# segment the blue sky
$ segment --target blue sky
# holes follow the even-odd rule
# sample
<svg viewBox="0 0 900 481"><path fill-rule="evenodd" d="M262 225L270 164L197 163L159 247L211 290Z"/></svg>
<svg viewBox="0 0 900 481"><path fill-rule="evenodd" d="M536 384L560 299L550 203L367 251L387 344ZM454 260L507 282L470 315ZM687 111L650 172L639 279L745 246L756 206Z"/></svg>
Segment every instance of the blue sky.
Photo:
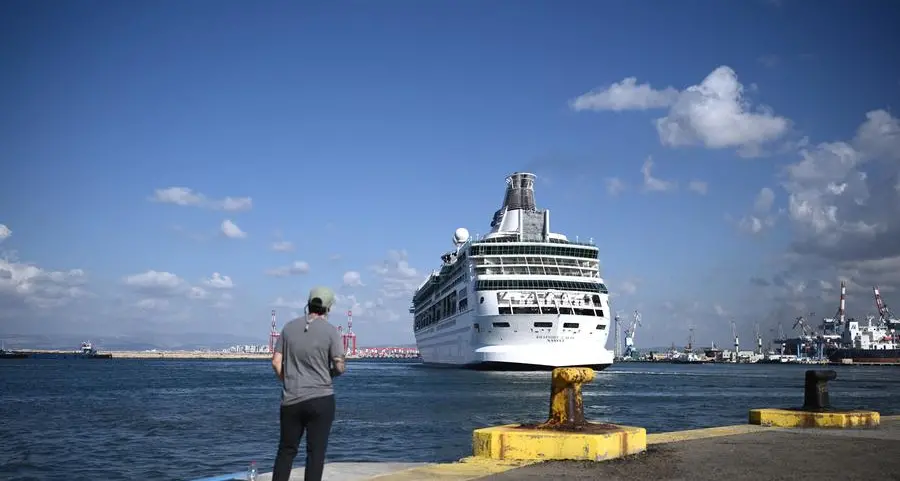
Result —
<svg viewBox="0 0 900 481"><path fill-rule="evenodd" d="M0 136L0 221L4 264L0 265L0 334L65 332L75 334L194 333L213 340L218 332L265 341L269 310L276 307L282 320L296 311L312 284L330 284L341 294L341 309L353 307L361 344L411 343L410 292L438 262L457 226L482 234L502 201L505 175L524 169L538 174L537 205L551 209L553 230L599 243L604 275L617 310L644 312L638 346L687 342L687 327L694 324L699 343L727 343L733 318L748 341L757 322L766 331L803 313L831 314L837 306L837 282L849 281L852 316L873 311L870 288L879 283L888 303L900 301L900 135L895 108L900 98L899 44L891 22L900 9L889 1L843 2L750 1L740 2L306 2L67 2L48 7L20 0L0 5Z"/></svg>

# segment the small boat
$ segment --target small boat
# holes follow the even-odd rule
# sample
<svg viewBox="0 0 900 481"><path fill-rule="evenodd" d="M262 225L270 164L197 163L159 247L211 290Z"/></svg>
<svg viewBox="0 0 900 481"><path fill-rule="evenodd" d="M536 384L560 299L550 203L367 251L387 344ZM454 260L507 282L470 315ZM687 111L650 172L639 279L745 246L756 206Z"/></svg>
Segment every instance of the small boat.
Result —
<svg viewBox="0 0 900 481"><path fill-rule="evenodd" d="M113 356L108 353L100 353L95 349L89 341L87 342L83 342L81 345L80 357L90 358L107 359L111 358Z"/></svg>

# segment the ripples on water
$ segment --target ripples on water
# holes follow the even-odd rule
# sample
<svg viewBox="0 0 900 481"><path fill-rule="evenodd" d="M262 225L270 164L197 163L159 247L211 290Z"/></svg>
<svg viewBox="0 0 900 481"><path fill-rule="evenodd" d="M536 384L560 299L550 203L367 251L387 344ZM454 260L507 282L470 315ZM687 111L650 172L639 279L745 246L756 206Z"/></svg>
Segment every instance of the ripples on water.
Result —
<svg viewBox="0 0 900 481"><path fill-rule="evenodd" d="M188 479L245 469L250 460L256 460L266 472L272 465L277 441L280 388L268 362L251 361L37 360L4 360L0 362L0 471L4 479L20 480L135 479ZM328 450L328 461L451 461L471 453L471 430L481 426L541 420L546 416L549 393L549 373L491 373L428 368L408 363L352 362L347 373L336 381L338 413ZM594 382L585 387L585 407L588 418L646 427L649 433L746 422L749 408L801 405L804 366L620 364L598 374ZM900 380L894 367L837 367L838 379L829 385L834 404L847 408L862 407L889 413L897 411L890 399L900 394Z"/></svg>

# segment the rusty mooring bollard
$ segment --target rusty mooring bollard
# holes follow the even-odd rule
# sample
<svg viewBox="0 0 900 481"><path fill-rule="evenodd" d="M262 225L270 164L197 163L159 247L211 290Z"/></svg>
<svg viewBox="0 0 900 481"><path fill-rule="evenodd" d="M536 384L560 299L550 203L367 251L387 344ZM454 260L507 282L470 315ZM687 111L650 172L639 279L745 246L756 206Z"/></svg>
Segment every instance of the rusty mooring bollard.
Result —
<svg viewBox="0 0 900 481"><path fill-rule="evenodd" d="M805 374L804 397L804 404L801 410L808 411L822 411L830 408L830 402L827 384L828 381L836 379L837 376L835 370L807 370Z"/></svg>
<svg viewBox="0 0 900 481"><path fill-rule="evenodd" d="M582 389L582 384L593 381L595 374L594 370L590 368L555 368L552 373L550 405L548 420L538 426L539 428L572 427L583 426L586 422L584 416Z"/></svg>

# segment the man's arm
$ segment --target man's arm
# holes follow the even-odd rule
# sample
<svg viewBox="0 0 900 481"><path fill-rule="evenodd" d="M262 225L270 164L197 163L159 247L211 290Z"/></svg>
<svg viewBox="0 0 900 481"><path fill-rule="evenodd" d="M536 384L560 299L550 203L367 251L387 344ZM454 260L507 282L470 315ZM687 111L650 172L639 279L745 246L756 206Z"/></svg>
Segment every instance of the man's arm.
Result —
<svg viewBox="0 0 900 481"><path fill-rule="evenodd" d="M335 328L333 335L332 333L331 343L329 351L332 363L331 376L335 377L339 376L345 372L346 368L345 354L341 337Z"/></svg>
<svg viewBox="0 0 900 481"><path fill-rule="evenodd" d="M278 337L273 354L272 361L272 366L275 373L279 380L284 381L283 364L283 330L281 335Z"/></svg>

